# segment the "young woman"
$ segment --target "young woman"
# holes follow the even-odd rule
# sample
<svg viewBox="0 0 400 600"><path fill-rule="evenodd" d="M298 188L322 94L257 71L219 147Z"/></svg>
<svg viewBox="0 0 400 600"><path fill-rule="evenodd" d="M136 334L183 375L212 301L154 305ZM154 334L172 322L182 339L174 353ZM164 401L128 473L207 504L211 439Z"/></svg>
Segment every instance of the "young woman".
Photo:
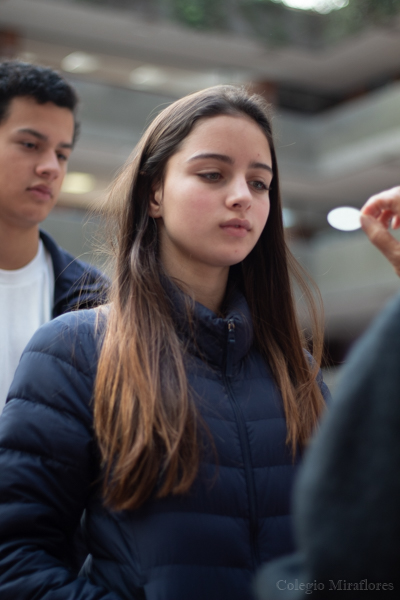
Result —
<svg viewBox="0 0 400 600"><path fill-rule="evenodd" d="M56 320L41 328L25 350L0 421L0 598L5 599L107 600L244 600L250 598L252 577L259 564L293 550L289 497L299 457L323 409L325 388L318 375L320 337L313 338L314 359L307 353L295 314L288 269L294 263L284 243L277 166L267 108L262 99L232 86L219 86L188 96L166 108L149 127L110 194L117 211L118 230L112 238L117 245L116 273L110 304L102 309L76 312ZM90 553L78 578L65 566L70 540L84 513L82 528Z"/></svg>

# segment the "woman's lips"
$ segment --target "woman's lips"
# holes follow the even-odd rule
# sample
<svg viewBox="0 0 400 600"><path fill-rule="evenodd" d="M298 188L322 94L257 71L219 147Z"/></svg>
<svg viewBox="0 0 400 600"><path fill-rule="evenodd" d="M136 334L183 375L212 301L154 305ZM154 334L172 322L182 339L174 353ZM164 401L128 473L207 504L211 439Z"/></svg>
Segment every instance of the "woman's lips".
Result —
<svg viewBox="0 0 400 600"><path fill-rule="evenodd" d="M232 219L220 225L221 229L231 236L241 238L245 237L251 228L249 221L245 220L237 219Z"/></svg>
<svg viewBox="0 0 400 600"><path fill-rule="evenodd" d="M28 191L32 193L37 198L41 200L48 200L52 198L52 192L51 188L48 187L43 185L38 185L40 186L35 186L28 188Z"/></svg>

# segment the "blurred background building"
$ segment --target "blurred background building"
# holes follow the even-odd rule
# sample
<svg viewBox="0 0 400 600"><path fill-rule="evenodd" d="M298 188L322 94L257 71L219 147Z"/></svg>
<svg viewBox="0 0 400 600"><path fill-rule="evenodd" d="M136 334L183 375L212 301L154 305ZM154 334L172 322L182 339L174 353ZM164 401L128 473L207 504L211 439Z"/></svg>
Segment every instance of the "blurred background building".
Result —
<svg viewBox="0 0 400 600"><path fill-rule="evenodd" d="M330 365L340 365L349 346L399 286L398 277L360 230L348 232L333 230L327 222L328 211L339 206L360 207L371 194L400 183L400 0L0 0L0 53L3 58L18 58L60 69L77 88L81 98L81 136L72 158L59 203L44 225L65 248L91 262L101 260L94 250L99 217L93 216L87 224L87 208L96 211L110 181L127 158L149 121L164 105L192 91L220 83L249 83L275 106L274 121L282 185L285 223L293 252L312 274L321 289L326 311L326 339Z"/></svg>

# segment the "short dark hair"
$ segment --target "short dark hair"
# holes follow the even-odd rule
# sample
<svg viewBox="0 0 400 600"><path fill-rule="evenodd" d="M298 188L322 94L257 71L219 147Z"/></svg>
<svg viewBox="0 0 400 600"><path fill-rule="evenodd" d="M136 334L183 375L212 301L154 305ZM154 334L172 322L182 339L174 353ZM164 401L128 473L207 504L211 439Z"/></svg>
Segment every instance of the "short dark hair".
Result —
<svg viewBox="0 0 400 600"><path fill-rule="evenodd" d="M57 106L69 109L73 113L75 125L74 134L74 143L76 139L79 129L79 125L76 119L76 113L79 100L76 92L70 83L57 72L50 68L31 64L15 60L0 62L0 123L8 117L8 112L11 101L16 97L30 97L40 104L51 102Z"/></svg>

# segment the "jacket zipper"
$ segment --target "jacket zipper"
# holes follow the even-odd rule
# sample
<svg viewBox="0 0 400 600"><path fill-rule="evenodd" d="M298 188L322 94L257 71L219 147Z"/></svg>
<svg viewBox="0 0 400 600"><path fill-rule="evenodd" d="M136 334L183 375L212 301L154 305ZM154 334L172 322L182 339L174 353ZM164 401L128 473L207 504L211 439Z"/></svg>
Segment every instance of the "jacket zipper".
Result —
<svg viewBox="0 0 400 600"><path fill-rule="evenodd" d="M234 395L230 379L233 375L233 356L235 344L235 324L232 318L228 322L228 332L225 371L224 376L224 380L235 415L238 428L240 443L242 450L249 504L250 547L254 568L258 568L261 563L257 538L258 534L257 509L256 502L256 491L251 460L251 454L245 419L241 409Z"/></svg>

